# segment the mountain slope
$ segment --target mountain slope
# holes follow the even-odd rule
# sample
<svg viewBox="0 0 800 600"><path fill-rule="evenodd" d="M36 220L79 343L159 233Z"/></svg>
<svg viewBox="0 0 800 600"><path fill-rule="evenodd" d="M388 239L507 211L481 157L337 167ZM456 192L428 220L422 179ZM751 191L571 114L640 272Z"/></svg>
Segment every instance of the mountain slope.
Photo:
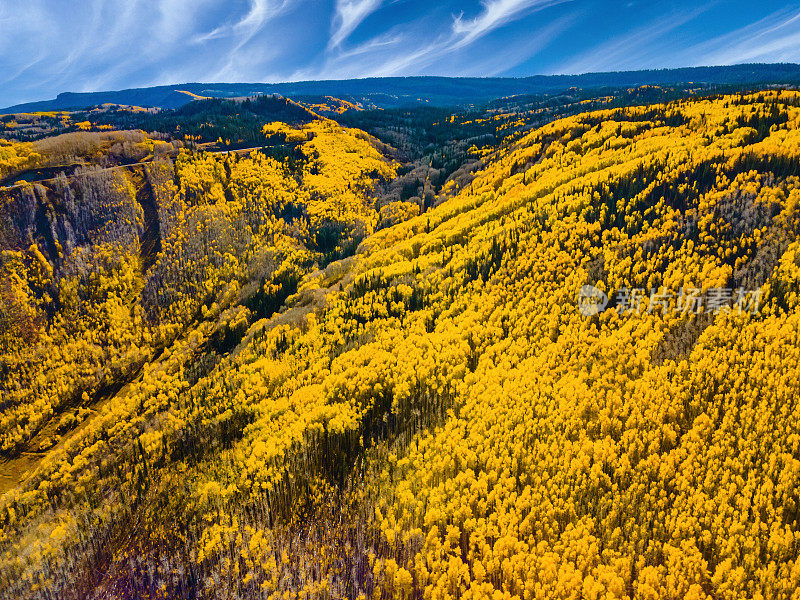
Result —
<svg viewBox="0 0 800 600"><path fill-rule="evenodd" d="M792 598L799 586L800 380L800 315L797 292L800 265L800 95L788 91L585 113L541 127L485 157L473 180L430 211L364 237L354 255L305 274L281 311L248 321L235 290L214 308L187 293L204 319L193 323L87 426L45 459L36 473L2 498L2 589L9 595L76 597L255 597L306 594L316 597L699 598ZM225 164L199 154L179 160L186 172L173 200L202 208L207 218L174 242L215 244L224 237L206 234L215 217L272 197L254 162L240 178L227 174ZM341 131L315 148L319 163L304 169L300 184L311 188L308 216L335 214L338 205L312 200L346 194L353 171L369 176L382 162L364 146L342 146ZM611 302L592 316L579 312L578 291L588 283L607 294ZM688 294L693 289L710 310L695 313ZM254 231L261 229L260 212L243 212ZM237 254L249 261L263 250L256 244ZM648 311L652 288L667 303ZM278 185L269 179L287 201L298 189ZM301 128L283 134L311 142ZM217 347L212 364L196 370Z"/></svg>
<svg viewBox="0 0 800 600"><path fill-rule="evenodd" d="M108 103L149 107L175 108L192 101L192 94L204 97L237 97L261 94L278 94L298 99L307 96L331 96L359 101L380 108L426 104L445 106L483 103L503 96L562 92L570 88L633 87L644 85L705 84L753 85L764 84L800 84L800 64L774 64L756 64L600 73L589 73L577 75L542 75L520 78L419 77L389 77L273 83L191 83L103 92L64 92L55 99L21 104L0 109L0 113L10 113L78 109Z"/></svg>

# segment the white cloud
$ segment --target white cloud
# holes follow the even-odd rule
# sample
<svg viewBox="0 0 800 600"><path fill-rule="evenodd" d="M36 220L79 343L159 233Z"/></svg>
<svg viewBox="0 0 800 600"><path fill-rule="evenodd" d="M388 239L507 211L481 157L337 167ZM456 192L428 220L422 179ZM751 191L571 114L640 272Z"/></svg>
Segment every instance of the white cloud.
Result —
<svg viewBox="0 0 800 600"><path fill-rule="evenodd" d="M534 10L540 10L568 0L483 0L483 11L473 19L463 20L463 13L453 19L453 32L457 38L454 44L455 48L466 46L495 29Z"/></svg>
<svg viewBox="0 0 800 600"><path fill-rule="evenodd" d="M222 63L213 70L207 70L203 79L207 81L229 81L245 79L251 80L264 78L263 64L279 56L279 49L274 46L261 45L257 48L246 48L264 29L271 21L281 15L292 6L291 0L250 0L249 11L236 22L218 27L208 33L195 38L195 43L201 44L210 40L221 39L230 39L233 43L219 55L223 58Z"/></svg>
<svg viewBox="0 0 800 600"><path fill-rule="evenodd" d="M550 72L562 74L575 74L591 72L613 71L651 67L656 68L667 66L674 61L674 44L666 47L662 43L666 36L696 18L711 6L707 4L694 9L670 13L622 35L618 35L601 44L595 46L577 56L556 66Z"/></svg>
<svg viewBox="0 0 800 600"><path fill-rule="evenodd" d="M286 9L289 3L285 0L278 2L270 0L251 0L248 12L233 24L228 23L217 27L212 31L194 36L193 43L202 43L210 40L234 36L239 39L240 46L246 43L263 28L266 23Z"/></svg>
<svg viewBox="0 0 800 600"><path fill-rule="evenodd" d="M338 47L359 25L363 20L378 9L382 3L381 0L337 0L336 5L336 11L333 20L334 27L332 31L328 46L329 49Z"/></svg>
<svg viewBox="0 0 800 600"><path fill-rule="evenodd" d="M747 62L800 62L800 10L785 9L771 14L755 23L694 46L684 53L689 65L732 64Z"/></svg>
<svg viewBox="0 0 800 600"><path fill-rule="evenodd" d="M572 26L577 19L577 13L570 13L544 25L541 29L529 32L517 39L508 39L502 48L497 48L495 52L479 53L475 61L471 61L459 71L459 76L474 76L478 77L499 76L508 72L553 43L556 39Z"/></svg>
<svg viewBox="0 0 800 600"><path fill-rule="evenodd" d="M25 40L37 40L48 39L57 33L56 25L39 3L32 1L25 11L20 12L9 4L0 5L0 84L8 86L35 66L43 64L48 55L47 45L39 43L33 48Z"/></svg>
<svg viewBox="0 0 800 600"><path fill-rule="evenodd" d="M198 81L262 81L420 74L490 75L507 71L561 42L563 32L580 20L579 35L594 25L589 21L609 4L585 0L483 0L452 14L457 0L445 4L412 0L339 0L323 3L311 0L86 0L0 0L0 105L52 97L63 91L83 91ZM701 19L683 27L707 8L684 1L668 14L627 31L615 25L608 26L608 40L548 70L560 72L733 63L747 61L800 61L800 6L794 4L747 26L701 43L694 43L708 37ZM349 42L357 30L370 32L370 38L356 43ZM568 1L571 7L558 10L551 7ZM390 15L409 15L415 15L389 22ZM572 42L562 48L576 48Z"/></svg>
<svg viewBox="0 0 800 600"><path fill-rule="evenodd" d="M295 72L292 78L331 78L389 76L425 73L427 69L449 62L449 58L499 28L532 13L571 0L484 0L479 15L465 20L463 13L453 18L450 28L434 27L426 17L393 28L346 51L338 50L332 44L321 66L315 69L303 69ZM475 72L476 65L484 65L490 72L498 72L525 60L545 45L544 40L550 40L566 28L568 19L561 18L531 29L526 40L497 49L487 56L456 67L456 72L448 67L447 74L458 75ZM371 4L374 0L361 0L360 4ZM352 18L348 23L356 22Z"/></svg>

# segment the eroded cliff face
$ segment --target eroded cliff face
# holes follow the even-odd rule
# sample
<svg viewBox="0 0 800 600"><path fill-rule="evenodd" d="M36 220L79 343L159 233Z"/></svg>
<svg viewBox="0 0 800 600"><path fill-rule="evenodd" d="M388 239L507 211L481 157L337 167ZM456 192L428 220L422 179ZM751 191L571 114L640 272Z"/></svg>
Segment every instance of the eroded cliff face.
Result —
<svg viewBox="0 0 800 600"><path fill-rule="evenodd" d="M50 449L71 426L63 425L60 420L80 422L119 386L127 382L153 353L154 337L142 306L143 290L158 287L165 278L150 274L161 249L161 230L169 231L180 203L175 194L173 162L166 161L110 168L86 168L69 177L62 174L30 184L18 185L0 190L0 209L5 215L0 224L0 385L2 415L0 453L10 456ZM41 365L46 356L49 366Z"/></svg>
<svg viewBox="0 0 800 600"><path fill-rule="evenodd" d="M0 250L25 251L34 243L58 274L77 247L101 243L115 243L140 252L144 271L152 265L160 248L160 233L163 226L161 221L168 218L166 203L171 193L164 186L172 181L172 167L170 162L148 165L84 170L69 178L63 175L36 183L15 186L0 191L0 205L6 217L0 225Z"/></svg>

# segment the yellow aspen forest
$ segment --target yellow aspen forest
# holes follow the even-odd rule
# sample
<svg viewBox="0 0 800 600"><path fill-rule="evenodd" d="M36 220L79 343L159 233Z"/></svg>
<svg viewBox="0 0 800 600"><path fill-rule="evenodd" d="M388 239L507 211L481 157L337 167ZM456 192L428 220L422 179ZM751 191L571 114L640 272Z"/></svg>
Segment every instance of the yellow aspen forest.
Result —
<svg viewBox="0 0 800 600"><path fill-rule="evenodd" d="M72 131L34 141L0 141L0 207L9 217L0 226L0 598L527 600L800 600L800 92L779 89L672 97L663 89L643 89L540 108L496 106L482 114L434 114L422 129L407 112L367 111L336 98L281 105L280 118L245 121L242 101L230 101L242 128L216 126L217 104L191 134L185 124L180 137L132 127L106 131L92 113ZM600 300L587 309L584 289ZM467 133L451 141L444 127Z"/></svg>

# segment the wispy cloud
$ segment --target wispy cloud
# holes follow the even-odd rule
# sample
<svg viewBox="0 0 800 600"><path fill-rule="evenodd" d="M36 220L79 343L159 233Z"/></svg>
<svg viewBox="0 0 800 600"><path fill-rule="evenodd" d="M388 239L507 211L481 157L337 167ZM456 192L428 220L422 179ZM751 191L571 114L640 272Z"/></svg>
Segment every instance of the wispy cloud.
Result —
<svg viewBox="0 0 800 600"><path fill-rule="evenodd" d="M83 91L199 81L268 81L396 75L490 75L498 73L575 72L754 61L800 61L800 4L768 0L756 7L748 0L714 0L701 6L689 0L673 0L668 3L636 0L336 0L21 0L0 0L0 106L52 97L63 91Z"/></svg>
<svg viewBox="0 0 800 600"><path fill-rule="evenodd" d="M540 10L569 0L483 0L483 11L473 19L463 19L463 12L453 19L453 32L457 38L453 44L453 48L466 46L495 29L532 11Z"/></svg>
<svg viewBox="0 0 800 600"><path fill-rule="evenodd" d="M480 6L481 10L475 17L466 19L463 12L453 17L449 28L432 28L428 20L423 17L417 21L394 27L387 32L372 38L344 52L332 53L318 70L302 70L304 77L315 77L324 72L324 77L385 76L423 73L437 64L448 61L449 56L466 49L494 31L519 19L541 10L571 0L484 0ZM526 59L544 45L541 40L548 39L561 32L572 19L558 18L551 23L545 22L540 26L531 27L523 43L508 44L500 49L493 50L490 56L478 56L455 70L449 68L444 72L455 75L462 75L468 72L474 73L476 65L512 65L502 59L515 53L517 63ZM528 49L524 57L518 53L523 47ZM365 5L373 0L361 0ZM495 71L500 67L494 66L491 70Z"/></svg>
<svg viewBox="0 0 800 600"><path fill-rule="evenodd" d="M207 74L206 80L228 80L243 76L247 73L259 72L266 57L275 58L280 54L274 46L261 47L255 52L244 53L243 49L274 19L288 9L292 4L291 0L249 0L249 10L234 23L220 26L199 38L196 42L201 43L205 41L223 38L230 38L234 43L220 55L225 59L222 64ZM246 69L242 69L242 65L247 65ZM253 79L251 74L247 79Z"/></svg>
<svg viewBox="0 0 800 600"><path fill-rule="evenodd" d="M570 13L546 24L538 30L527 32L518 39L509 39L507 44L493 52L484 54L472 62L458 74L464 76L498 76L507 73L536 54L549 47L560 36L573 26L579 15L575 13Z"/></svg>
<svg viewBox="0 0 800 600"><path fill-rule="evenodd" d="M48 56L48 52L44 44L38 44L33 48L26 48L25 40L30 39L43 39L54 31L56 27L47 14L43 7L32 1L24 15L19 14L10 4L0 4L0 63L0 84L8 85L12 82L16 81L24 74L37 65L41 65ZM26 49L24 53L19 52L20 47Z"/></svg>
<svg viewBox="0 0 800 600"><path fill-rule="evenodd" d="M382 0L337 0L336 5L336 11L333 20L333 27L328 46L329 49L338 47L361 23L366 18L380 7Z"/></svg>
<svg viewBox="0 0 800 600"><path fill-rule="evenodd" d="M795 8L777 11L754 23L694 46L685 53L688 64L697 65L722 64L732 64L746 62L793 62L800 61L800 9Z"/></svg>
<svg viewBox="0 0 800 600"><path fill-rule="evenodd" d="M206 41L230 36L237 36L241 45L246 43L273 17L281 12L287 5L287 1L261 0L250 0L249 11L235 22L221 25L208 32L196 36L193 41L198 44Z"/></svg>
<svg viewBox="0 0 800 600"><path fill-rule="evenodd" d="M674 60L674 44L665 47L667 34L673 34L676 30L697 18L710 7L709 3L692 9L667 13L645 25L636 28L626 33L614 35L607 41L583 51L576 57L555 66L550 72L569 74L642 68L642 66L661 67Z"/></svg>

